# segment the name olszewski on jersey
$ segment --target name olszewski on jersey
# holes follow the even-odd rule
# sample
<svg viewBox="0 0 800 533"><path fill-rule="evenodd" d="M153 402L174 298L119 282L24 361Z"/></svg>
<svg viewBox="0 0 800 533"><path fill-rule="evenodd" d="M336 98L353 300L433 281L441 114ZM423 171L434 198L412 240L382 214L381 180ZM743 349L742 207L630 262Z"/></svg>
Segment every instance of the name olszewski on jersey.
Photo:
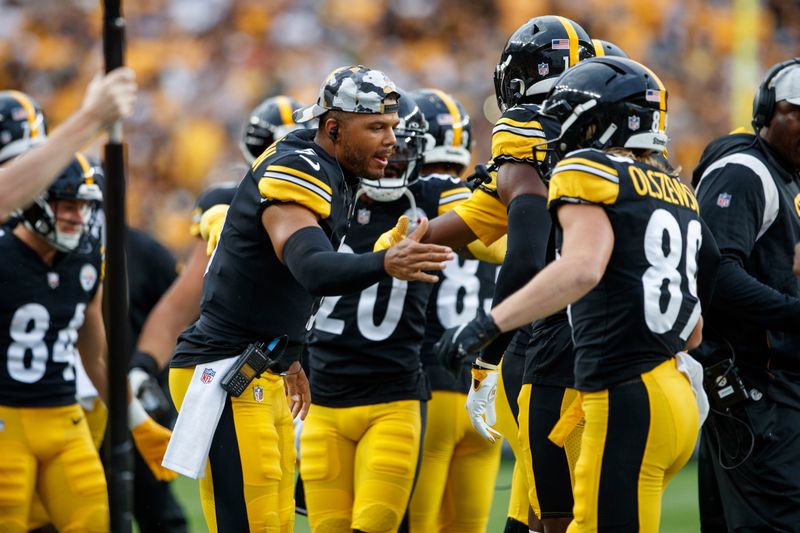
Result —
<svg viewBox="0 0 800 533"><path fill-rule="evenodd" d="M599 284L580 300L570 306L576 360L575 371L576 388L586 391L606 389L653 369L683 348L700 313L696 282L698 252L703 241L697 201L690 189L677 178L645 163L591 149L573 151L555 167L550 183L549 202L552 210L565 203L586 203L603 207L610 221L616 238L606 272Z"/></svg>
<svg viewBox="0 0 800 533"><path fill-rule="evenodd" d="M359 293L323 299L315 319L309 342L309 358L311 370L311 392L314 403L331 407L347 407L409 399L424 400L430 397L429 385L421 367L420 349L425 331L426 310L433 285L429 283L401 281L387 276L380 282ZM366 253L372 250L374 242L381 234L394 226L399 216L407 212L410 206L407 197L391 202L377 202L357 201L354 217L340 252ZM433 217L449 209L449 205L463 200L470 192L459 179L441 175L425 176L409 187L416 200L418 216Z"/></svg>
<svg viewBox="0 0 800 533"><path fill-rule="evenodd" d="M53 266L47 265L36 252L21 241L6 227L0 230L0 291L4 295L0 304L0 371L0 405L28 407L61 406L75 403L75 378L74 361L79 355L75 346L79 330L83 324L86 308L100 286L102 257L98 246L88 245L86 235L76 250L67 254L58 254Z"/></svg>
<svg viewBox="0 0 800 533"><path fill-rule="evenodd" d="M312 298L276 256L271 242L261 222L261 214L267 206L278 203L297 203L316 213L323 231L329 236L334 247L338 247L347 227L353 193L336 161L313 141L317 130L299 130L290 133L265 151L239 185L229 208L219 242L210 260L204 283L200 318L181 335L171 367L185 367L238 355L250 342L264 342L283 334L289 335L289 346L285 355L286 361L297 360L304 337L305 325L312 306Z"/></svg>

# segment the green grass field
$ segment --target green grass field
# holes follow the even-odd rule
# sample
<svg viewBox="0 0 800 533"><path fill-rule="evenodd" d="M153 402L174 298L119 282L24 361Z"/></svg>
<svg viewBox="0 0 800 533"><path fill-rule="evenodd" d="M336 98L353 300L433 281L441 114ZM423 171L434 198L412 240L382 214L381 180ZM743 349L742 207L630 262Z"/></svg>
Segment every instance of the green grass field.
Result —
<svg viewBox="0 0 800 533"><path fill-rule="evenodd" d="M699 521L697 500L696 463L692 460L672 481L665 494L662 511L661 533L687 533L699 531ZM202 533L208 531L203 520L199 499L198 486L196 481L181 476L174 483L176 494L183 504L189 520L191 533ZM502 532L504 526L509 495L509 489L513 462L503 461L497 481L497 488L487 531L491 533ZM295 529L296 533L308 533L309 529L306 518L298 515Z"/></svg>

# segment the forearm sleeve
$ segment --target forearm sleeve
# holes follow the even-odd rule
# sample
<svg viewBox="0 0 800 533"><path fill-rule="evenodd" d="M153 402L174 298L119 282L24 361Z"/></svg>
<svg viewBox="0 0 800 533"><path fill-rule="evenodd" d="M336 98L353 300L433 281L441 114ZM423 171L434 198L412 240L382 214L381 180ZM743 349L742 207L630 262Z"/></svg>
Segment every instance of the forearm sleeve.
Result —
<svg viewBox="0 0 800 533"><path fill-rule="evenodd" d="M376 283L387 275L384 269L384 258L386 250L380 252L361 254L339 253L334 250L327 236L320 227L307 227L297 231L288 238L283 249L283 262L302 286L315 297L339 295L358 292Z"/></svg>
<svg viewBox="0 0 800 533"><path fill-rule="evenodd" d="M515 197L508 207L508 244L506 256L497 278L493 301L494 307L522 287L536 275L545 265L547 244L551 227L551 219L547 209L547 199L537 195L528 194ZM483 350L481 359L492 364L499 363L516 330L513 330L502 334Z"/></svg>

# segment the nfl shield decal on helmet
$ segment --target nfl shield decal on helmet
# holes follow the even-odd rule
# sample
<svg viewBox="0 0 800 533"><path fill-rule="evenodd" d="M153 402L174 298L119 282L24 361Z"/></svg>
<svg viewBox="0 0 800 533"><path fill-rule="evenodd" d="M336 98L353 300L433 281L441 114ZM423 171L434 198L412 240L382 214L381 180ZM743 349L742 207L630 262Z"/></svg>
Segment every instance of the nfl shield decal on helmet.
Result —
<svg viewBox="0 0 800 533"><path fill-rule="evenodd" d="M541 76L546 76L548 75L550 70L549 65L548 63L539 63L538 65L537 63L538 70L538 74Z"/></svg>
<svg viewBox="0 0 800 533"><path fill-rule="evenodd" d="M92 265L87 263L81 269L79 275L80 283L84 291L89 292L94 287L97 280L97 272L96 268Z"/></svg>
<svg viewBox="0 0 800 533"><path fill-rule="evenodd" d="M264 398L264 389L260 386L255 386L253 389L254 400L257 402L262 402Z"/></svg>
<svg viewBox="0 0 800 533"><path fill-rule="evenodd" d="M212 382L216 373L216 371L210 368L205 368L201 376L201 380L204 384L208 384Z"/></svg>
<svg viewBox="0 0 800 533"><path fill-rule="evenodd" d="M633 131L635 131L639 129L641 124L641 121L639 116L633 115L628 117L628 128Z"/></svg>
<svg viewBox="0 0 800 533"><path fill-rule="evenodd" d="M716 203L718 207L722 208L726 208L730 206L731 200L731 194L727 193L721 193L718 197Z"/></svg>

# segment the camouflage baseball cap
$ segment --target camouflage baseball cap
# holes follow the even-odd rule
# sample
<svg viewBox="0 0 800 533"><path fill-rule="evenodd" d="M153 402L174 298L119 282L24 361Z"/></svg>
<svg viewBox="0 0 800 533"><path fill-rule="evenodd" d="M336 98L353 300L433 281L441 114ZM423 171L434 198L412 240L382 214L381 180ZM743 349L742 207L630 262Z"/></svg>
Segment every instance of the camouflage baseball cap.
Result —
<svg viewBox="0 0 800 533"><path fill-rule="evenodd" d="M383 72L360 65L336 68L327 78L321 87L317 103L295 111L293 116L296 123L304 123L320 116L330 110L335 110L354 113L377 114L389 113L398 111L399 94L395 85Z"/></svg>

